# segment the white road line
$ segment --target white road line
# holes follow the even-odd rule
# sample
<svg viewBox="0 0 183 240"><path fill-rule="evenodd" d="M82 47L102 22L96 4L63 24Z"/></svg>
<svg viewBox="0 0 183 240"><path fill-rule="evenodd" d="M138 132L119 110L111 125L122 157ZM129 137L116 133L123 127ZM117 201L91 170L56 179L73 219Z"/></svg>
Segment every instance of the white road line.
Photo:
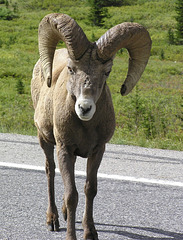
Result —
<svg viewBox="0 0 183 240"><path fill-rule="evenodd" d="M106 174L102 173L98 173L98 177L100 178L109 179L119 180L124 181L135 182L151 184L164 185L168 186L183 187L183 182L171 181L167 180L155 179L139 178L127 176L115 175ZM0 166L5 167L16 168L20 169L24 169L40 171L45 171L45 168L41 166L36 166L24 164L11 163L7 162L0 162ZM75 174L79 176L86 176L86 173L83 171L75 171ZM56 172L59 172L59 170L60 169L56 168Z"/></svg>

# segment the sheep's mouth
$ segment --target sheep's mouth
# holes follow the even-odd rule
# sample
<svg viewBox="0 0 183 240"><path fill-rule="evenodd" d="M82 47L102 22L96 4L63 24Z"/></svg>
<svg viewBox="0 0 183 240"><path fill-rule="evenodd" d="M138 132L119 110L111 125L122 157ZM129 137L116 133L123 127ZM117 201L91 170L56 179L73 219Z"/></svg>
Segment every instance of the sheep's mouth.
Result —
<svg viewBox="0 0 183 240"><path fill-rule="evenodd" d="M77 112L77 116L83 121L88 121L92 119L94 114L94 113L95 112L91 111L92 107L90 107L90 111L88 108L87 112L83 112L82 109L80 113Z"/></svg>
<svg viewBox="0 0 183 240"><path fill-rule="evenodd" d="M85 115L81 116L81 115L77 117L81 118L79 119L83 121L88 121L92 119L93 116L83 116Z"/></svg>

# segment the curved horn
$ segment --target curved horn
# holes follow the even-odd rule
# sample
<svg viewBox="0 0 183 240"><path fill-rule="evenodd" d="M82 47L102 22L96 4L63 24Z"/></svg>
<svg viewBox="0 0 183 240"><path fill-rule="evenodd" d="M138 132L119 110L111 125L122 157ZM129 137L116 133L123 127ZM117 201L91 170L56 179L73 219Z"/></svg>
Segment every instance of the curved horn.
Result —
<svg viewBox="0 0 183 240"><path fill-rule="evenodd" d="M39 41L39 48L40 58L43 70L44 77L47 82L48 87L52 86L51 85L52 77L52 64L55 50L57 44L60 40L65 42L67 47L70 58L74 60L77 60L81 58L88 48L90 43L87 38L83 31L77 23L72 18L65 14L58 14L54 13L48 15L44 17L40 23L39 28L39 35L38 33Z"/></svg>
<svg viewBox="0 0 183 240"><path fill-rule="evenodd" d="M101 60L106 61L112 58L120 48L126 48L128 51L130 56L129 60L129 64L127 76L121 88L121 93L123 96L128 94L133 88L136 84L140 78L147 64L148 60L150 56L151 44L151 39L147 30L142 26L136 23L122 23L117 25L106 32L96 43L98 47L98 56Z"/></svg>

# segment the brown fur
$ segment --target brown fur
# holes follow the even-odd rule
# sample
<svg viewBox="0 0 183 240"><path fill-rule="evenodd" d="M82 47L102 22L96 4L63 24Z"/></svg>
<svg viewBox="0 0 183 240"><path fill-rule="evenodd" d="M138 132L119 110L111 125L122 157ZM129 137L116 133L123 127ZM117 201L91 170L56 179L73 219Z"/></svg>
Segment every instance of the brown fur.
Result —
<svg viewBox="0 0 183 240"><path fill-rule="evenodd" d="M55 166L53 153L54 145L56 143L58 161L61 174L63 179L65 192L64 193L63 213L66 220L67 218L67 240L76 240L75 227L75 213L78 199L78 195L75 184L74 175L74 166L77 155L88 158L87 165L87 174L85 188L86 200L85 211L83 219L84 239L98 239L93 220L93 200L97 192L97 173L105 148L105 144L109 141L113 134L115 127L115 117L110 92L106 82L106 78L105 73L111 70L112 64L112 59L107 63L100 63L96 58L96 53L95 49L88 50L79 62L72 62L68 54L66 48L55 52L53 64L53 78L51 88L48 88L46 82L43 77L40 61L35 65L31 86L32 97L35 110L34 122L37 128L41 146L46 156L46 171L48 179L48 193L49 199L47 213L47 223L50 230L58 230L59 226L58 218L58 214L55 202L54 191L54 184ZM83 121L79 119L75 111L75 104L87 75L90 79L91 84L92 82L92 87L87 87L84 91L84 95L92 96L96 104L96 111L90 121ZM77 68L77 73L73 76L69 75L67 66L70 64Z"/></svg>

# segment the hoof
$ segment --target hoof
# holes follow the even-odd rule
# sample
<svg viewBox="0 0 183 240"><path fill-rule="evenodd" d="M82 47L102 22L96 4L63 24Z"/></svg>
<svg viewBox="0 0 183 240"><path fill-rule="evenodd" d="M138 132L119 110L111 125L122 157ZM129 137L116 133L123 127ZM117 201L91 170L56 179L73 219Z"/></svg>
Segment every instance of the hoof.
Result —
<svg viewBox="0 0 183 240"><path fill-rule="evenodd" d="M95 228L91 230L84 233L84 239L87 240L99 240L98 237L98 235L95 229Z"/></svg>
<svg viewBox="0 0 183 240"><path fill-rule="evenodd" d="M86 240L99 240L98 237L98 236L94 237L85 239Z"/></svg>
<svg viewBox="0 0 183 240"><path fill-rule="evenodd" d="M88 238L84 240L98 240L98 235L97 238Z"/></svg>
<svg viewBox="0 0 183 240"><path fill-rule="evenodd" d="M47 227L49 231L59 231L59 225L60 227L59 222L58 220L54 221L51 221L51 223L47 223Z"/></svg>

